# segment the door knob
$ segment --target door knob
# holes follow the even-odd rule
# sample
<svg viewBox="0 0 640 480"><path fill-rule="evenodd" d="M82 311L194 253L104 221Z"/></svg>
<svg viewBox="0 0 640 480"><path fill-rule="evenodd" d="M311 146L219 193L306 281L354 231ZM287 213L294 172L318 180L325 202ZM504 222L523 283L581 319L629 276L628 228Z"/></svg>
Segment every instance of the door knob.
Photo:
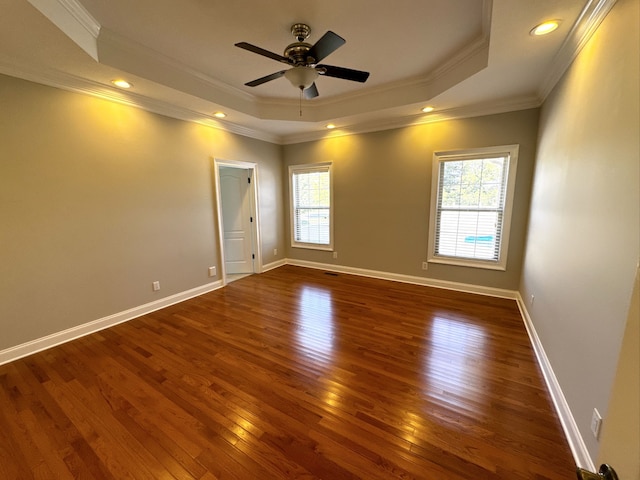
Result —
<svg viewBox="0 0 640 480"><path fill-rule="evenodd" d="M577 469L577 476L578 480L619 480L617 475L614 469L606 464L600 465L599 473L596 474L580 468Z"/></svg>

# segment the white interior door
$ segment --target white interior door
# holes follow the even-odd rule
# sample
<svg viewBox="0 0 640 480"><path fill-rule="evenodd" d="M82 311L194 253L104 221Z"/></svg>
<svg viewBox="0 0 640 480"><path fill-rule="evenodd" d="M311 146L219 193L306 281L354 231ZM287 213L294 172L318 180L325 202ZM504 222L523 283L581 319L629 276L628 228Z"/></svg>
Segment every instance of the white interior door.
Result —
<svg viewBox="0 0 640 480"><path fill-rule="evenodd" d="M239 168L220 167L220 183L224 237L224 252L225 270L227 274L254 273L253 258L253 252L250 186L248 180L250 176L250 170Z"/></svg>

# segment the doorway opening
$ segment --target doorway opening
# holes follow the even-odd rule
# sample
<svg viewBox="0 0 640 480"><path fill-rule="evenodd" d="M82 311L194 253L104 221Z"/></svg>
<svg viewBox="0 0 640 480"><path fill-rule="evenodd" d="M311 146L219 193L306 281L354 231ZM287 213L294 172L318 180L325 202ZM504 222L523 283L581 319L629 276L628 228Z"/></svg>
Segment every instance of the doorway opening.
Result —
<svg viewBox="0 0 640 480"><path fill-rule="evenodd" d="M253 163L214 159L215 169L215 181L217 196L217 212L221 265L222 280L225 285L230 282L255 273L261 273L262 265L259 232L258 198L257 165Z"/></svg>

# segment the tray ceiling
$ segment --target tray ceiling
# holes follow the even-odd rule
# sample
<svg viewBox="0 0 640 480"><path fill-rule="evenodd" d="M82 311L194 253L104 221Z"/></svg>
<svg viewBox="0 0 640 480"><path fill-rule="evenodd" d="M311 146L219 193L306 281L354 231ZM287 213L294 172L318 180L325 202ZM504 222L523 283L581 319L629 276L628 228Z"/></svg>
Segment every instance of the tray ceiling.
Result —
<svg viewBox="0 0 640 480"><path fill-rule="evenodd" d="M233 2L218 0L47 0L0 0L0 72L63 88L98 95L179 118L206 123L240 133L281 143L300 141L322 135L325 123L332 122L343 132L372 130L457 116L497 112L537 106L575 53L585 32L604 15L611 1L551 0L401 0L391 3L384 0L330 0L305 2L240 0ZM299 93L284 77L253 88L243 83L288 68L283 64L233 46L242 40L279 54L294 40L290 32L291 25L302 21L312 27L308 43L314 44L328 29L343 37L347 42L321 62L371 72L366 84L322 76L315 81L321 96L300 102ZM532 27L546 19L562 19L559 30L545 38L528 35ZM128 78L135 86L124 93L109 83L116 77ZM419 109L429 103L437 109L430 115L422 114ZM228 113L223 121L213 118L215 110Z"/></svg>

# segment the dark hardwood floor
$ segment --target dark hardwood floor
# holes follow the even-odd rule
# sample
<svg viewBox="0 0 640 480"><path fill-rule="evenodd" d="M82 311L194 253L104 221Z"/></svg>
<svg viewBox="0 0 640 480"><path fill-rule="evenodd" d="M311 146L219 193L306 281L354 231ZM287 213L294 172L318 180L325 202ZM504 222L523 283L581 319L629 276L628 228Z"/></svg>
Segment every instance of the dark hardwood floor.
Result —
<svg viewBox="0 0 640 480"><path fill-rule="evenodd" d="M0 479L295 479L474 479L573 479L575 466L514 301L288 266L242 279L219 290L0 367Z"/></svg>

